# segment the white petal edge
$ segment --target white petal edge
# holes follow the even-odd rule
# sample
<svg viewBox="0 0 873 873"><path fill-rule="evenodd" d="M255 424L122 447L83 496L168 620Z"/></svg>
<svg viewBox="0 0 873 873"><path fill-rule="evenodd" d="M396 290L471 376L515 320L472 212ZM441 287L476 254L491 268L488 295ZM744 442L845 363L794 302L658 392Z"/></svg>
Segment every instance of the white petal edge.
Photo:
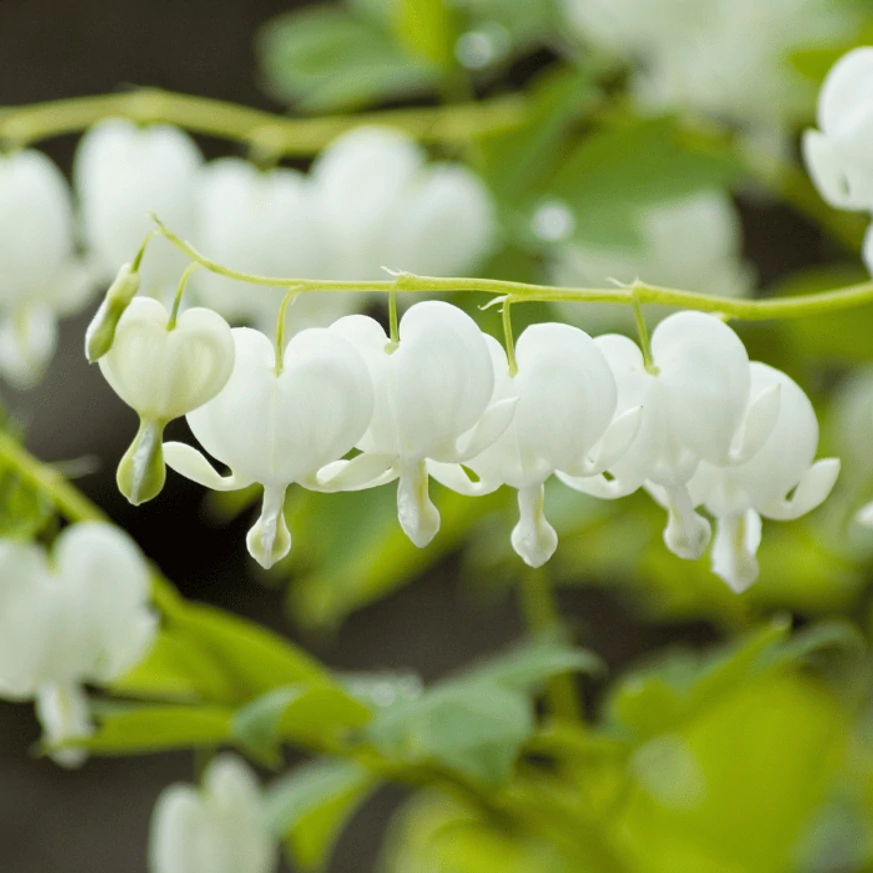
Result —
<svg viewBox="0 0 873 873"><path fill-rule="evenodd" d="M240 477L234 474L222 476L215 470L201 452L184 443L171 441L163 444L165 464L177 473L206 488L218 491L228 491L241 489L250 486L253 480Z"/></svg>

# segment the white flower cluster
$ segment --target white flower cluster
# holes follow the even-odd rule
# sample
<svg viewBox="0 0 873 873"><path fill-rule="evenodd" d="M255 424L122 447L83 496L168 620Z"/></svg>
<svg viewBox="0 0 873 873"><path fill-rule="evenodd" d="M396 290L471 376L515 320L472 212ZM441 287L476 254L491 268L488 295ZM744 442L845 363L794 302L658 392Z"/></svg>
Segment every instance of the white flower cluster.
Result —
<svg viewBox="0 0 873 873"><path fill-rule="evenodd" d="M125 318L139 318L136 299L121 320L103 372L144 421L165 421L183 413L201 446L231 471L221 476L197 448L174 441L162 446L168 466L210 489L231 490L259 483L264 487L263 508L247 539L250 552L266 568L289 552L290 540L283 513L285 491L293 482L318 491L357 490L396 481L398 514L402 528L416 545L425 546L439 530L439 515L428 495L429 476L466 495L485 494L505 485L517 489L520 519L512 533L512 547L530 566L542 566L554 553L558 538L544 515L544 482L554 474L572 488L604 498L620 497L644 487L669 511L664 541L680 557L698 559L709 544L710 524L695 510L702 505L719 521L712 566L735 590L742 590L755 579L761 517L792 519L816 507L829 493L839 469L836 459L814 462L819 430L812 407L800 388L784 374L749 360L740 338L717 317L684 311L666 318L653 333L649 366L636 343L620 335L591 336L564 323L532 325L518 339L513 370L502 346L458 308L436 300L414 304L400 321L398 342L391 341L377 321L364 315L345 315L328 328L305 328L279 351L265 335L249 327L230 330L234 355L222 361L227 325L200 323L190 343L180 337L173 354L162 348L141 358L147 343L125 328ZM153 463L163 472L160 445L149 438L149 448L133 451L133 481ZM173 331L155 328L155 337L171 346Z"/></svg>
<svg viewBox="0 0 873 873"><path fill-rule="evenodd" d="M151 226L147 213L152 212L208 256L228 267L260 275L328 279L384 279L383 266L429 275L465 274L476 269L493 242L496 227L490 195L480 179L462 164L427 162L424 150L404 134L388 127L359 127L338 138L318 156L308 175L285 167L263 170L240 158L224 158L205 164L194 142L183 131L167 126L140 127L123 120L110 120L94 127L82 138L75 164L76 187L81 201L85 240L105 280L114 276L119 264L130 259ZM284 289L245 294L228 278L203 272L191 283L203 302L231 321L271 330ZM184 262L166 241L156 240L143 269L142 286L148 293L165 296L173 291ZM323 326L354 308L354 295L305 295L295 303L293 325Z"/></svg>
<svg viewBox="0 0 873 873"><path fill-rule="evenodd" d="M803 152L808 170L822 197L834 208L873 212L873 99L873 47L864 47L849 51L830 70L822 86L819 97L817 118L819 130L808 129L803 136ZM873 273L873 224L864 241L863 256L869 270Z"/></svg>
<svg viewBox="0 0 873 873"><path fill-rule="evenodd" d="M51 555L34 543L0 539L0 698L15 700L34 699L49 747L90 734L92 725L82 684L106 685L126 672L146 654L156 634L157 617L148 607L150 587L148 568L136 545L122 531L110 525L96 522L72 525L57 537ZM84 760L84 752L73 747L55 749L51 754L58 762L72 767Z"/></svg>
<svg viewBox="0 0 873 873"><path fill-rule="evenodd" d="M38 150L26 149L0 155L0 375L19 388L37 383L55 350L57 318L85 307L96 285L113 279L120 264L130 261L153 226L148 214L153 211L169 226L219 262L244 271L301 278L382 278L384 266L424 274L472 273L491 248L496 232L493 204L483 182L463 165L449 162L427 163L425 151L402 133L388 128L362 127L341 136L319 156L308 175L286 168L261 170L243 159L227 158L206 164L194 141L181 130L163 125L144 127L120 119L101 122L82 137L74 163L74 192L58 168ZM191 285L202 301L232 321L271 326L284 290L246 295L230 288L228 279L203 272ZM168 299L185 264L184 257L164 239L153 239L139 279L143 292ZM326 324L351 310L356 299L347 294L301 296L294 308L294 325ZM76 240L82 238L83 254L76 254Z"/></svg>
<svg viewBox="0 0 873 873"><path fill-rule="evenodd" d="M235 756L225 753L213 759L205 771L201 791L187 785L172 785L163 791L156 804L152 818L149 851L149 873L271 873L278 864L277 842L268 831L262 791L255 777L245 763Z"/></svg>
<svg viewBox="0 0 873 873"><path fill-rule="evenodd" d="M804 81L790 66L789 57L792 50L820 46L846 33L854 20L849 10L829 0L611 0L563 0L568 21L584 37L630 60L635 65L632 87L641 103L657 108L683 108L753 124L772 124L774 117L789 118L805 110L809 97Z"/></svg>

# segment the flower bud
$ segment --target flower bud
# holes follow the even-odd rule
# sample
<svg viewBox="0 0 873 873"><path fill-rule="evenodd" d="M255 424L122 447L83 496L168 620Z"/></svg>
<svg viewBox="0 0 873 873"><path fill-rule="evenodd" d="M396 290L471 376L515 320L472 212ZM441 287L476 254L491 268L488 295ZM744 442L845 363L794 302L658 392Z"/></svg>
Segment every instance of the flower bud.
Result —
<svg viewBox="0 0 873 873"><path fill-rule="evenodd" d="M122 266L116 278L108 290L97 312L86 330L85 341L85 353L89 363L93 363L107 353L112 346L119 321L138 291L140 282L139 274L127 263Z"/></svg>

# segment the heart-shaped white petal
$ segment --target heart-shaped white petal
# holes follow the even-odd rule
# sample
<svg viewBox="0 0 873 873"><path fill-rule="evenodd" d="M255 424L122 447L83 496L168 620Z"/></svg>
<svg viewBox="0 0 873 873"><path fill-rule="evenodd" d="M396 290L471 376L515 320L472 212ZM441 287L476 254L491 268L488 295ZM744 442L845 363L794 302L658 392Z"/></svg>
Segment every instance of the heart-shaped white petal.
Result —
<svg viewBox="0 0 873 873"><path fill-rule="evenodd" d="M215 397L227 382L233 367L234 347L229 326L216 312L202 308L191 308L180 315L173 329L168 330L169 314L162 304L152 298L135 298L119 320L112 348L98 361L103 375L122 400L137 411L142 418L165 422L190 412Z"/></svg>
<svg viewBox="0 0 873 873"><path fill-rule="evenodd" d="M275 347L266 336L248 327L232 330L235 353L234 369L224 389L211 401L188 415L189 427L206 451L231 469L231 477L220 477L195 450L168 443L166 462L178 472L209 487L227 490L257 481L266 487L262 514L247 538L250 552L267 568L286 554L291 546L282 511L285 490L293 481L318 488L317 471L341 458L360 438L370 421L373 407L373 390L365 363L350 343L326 329L306 329L293 337L284 351L282 372L277 372Z"/></svg>

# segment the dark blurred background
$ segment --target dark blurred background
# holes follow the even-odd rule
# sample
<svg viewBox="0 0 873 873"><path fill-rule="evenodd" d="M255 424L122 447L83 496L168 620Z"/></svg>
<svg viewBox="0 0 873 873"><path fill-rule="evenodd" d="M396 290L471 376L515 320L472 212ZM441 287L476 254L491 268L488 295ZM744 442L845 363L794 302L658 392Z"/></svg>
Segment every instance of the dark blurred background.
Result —
<svg viewBox="0 0 873 873"><path fill-rule="evenodd" d="M300 4L288 0L97 0L1 0L0 5L0 106L112 91L130 85L151 85L278 110L257 86L252 44L255 31L271 16ZM89 368L80 349L88 314L63 323L61 347L44 382L32 392L17 394L3 388L3 400L27 428L27 446L45 461L93 460L95 471L80 478L79 485L129 531L187 596L216 603L298 636L284 616L282 592L261 585L242 544L249 518L246 513L227 530L203 517L202 490L173 475L160 499L133 512L114 488L114 466L135 430L135 416L113 396L96 368ZM93 760L81 771L67 772L27 754L39 733L30 705L2 704L0 710L0 870L4 873L138 873L145 870L148 821L154 800L167 782L192 779L193 757L185 754L126 760ZM458 587L453 558L448 558L426 577L351 617L334 638L305 636L301 641L329 664L341 669L413 669L429 681L520 636L521 628L515 604L506 596L478 597ZM620 599L597 590L562 590L561 603L587 645L601 653L615 672L641 653L677 637L698 643L714 639L714 631L704 624L654 628L636 621ZM401 794L387 790L361 812L342 840L332 869L337 873L370 870L390 810ZM815 251L815 241L803 226L779 253L767 237L773 222L761 210L747 228L748 246L765 279L773 278L769 262L792 266ZM68 172L76 139L68 136L45 144L47 152ZM208 157L233 151L233 147L201 141Z"/></svg>

